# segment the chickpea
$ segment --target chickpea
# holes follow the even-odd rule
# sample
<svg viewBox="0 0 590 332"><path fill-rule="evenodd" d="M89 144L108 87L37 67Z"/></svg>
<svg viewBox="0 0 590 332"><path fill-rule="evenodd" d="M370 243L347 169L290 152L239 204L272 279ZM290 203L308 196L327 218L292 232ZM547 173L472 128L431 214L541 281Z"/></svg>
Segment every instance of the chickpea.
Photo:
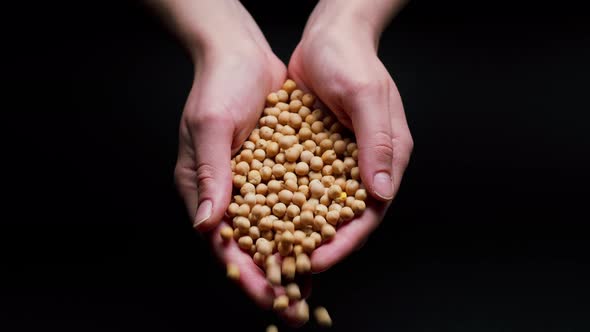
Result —
<svg viewBox="0 0 590 332"><path fill-rule="evenodd" d="M233 232L234 232L232 228L228 226L225 226L221 228L220 233L221 238L226 242L230 240L233 236Z"/></svg>
<svg viewBox="0 0 590 332"><path fill-rule="evenodd" d="M270 142L267 144L266 155L271 158L276 156L279 153L280 149L279 144L276 142Z"/></svg>
<svg viewBox="0 0 590 332"><path fill-rule="evenodd" d="M296 162L300 155L300 150L294 147L291 147L285 151L285 156L287 161L292 162Z"/></svg>
<svg viewBox="0 0 590 332"><path fill-rule="evenodd" d="M314 315L316 320L320 326L325 327L331 327L332 325L332 320L326 308L322 307L317 307L314 311Z"/></svg>
<svg viewBox="0 0 590 332"><path fill-rule="evenodd" d="M293 235L294 237L294 243L297 244L301 244L302 240L306 237L306 235L303 231L299 230L296 230Z"/></svg>
<svg viewBox="0 0 590 332"><path fill-rule="evenodd" d="M311 263L309 258L306 253L302 253L296 256L296 269L297 273L301 274L305 274L311 270ZM312 242L313 244L313 239Z"/></svg>
<svg viewBox="0 0 590 332"><path fill-rule="evenodd" d="M271 159L267 157L263 162L262 164L264 168L264 166L266 166L271 168L272 170L272 168L276 163ZM267 155L268 157L268 154Z"/></svg>
<svg viewBox="0 0 590 332"><path fill-rule="evenodd" d="M309 170L309 166L307 163L303 162L299 162L298 164L297 162L295 169L295 173L300 176L304 176L308 174Z"/></svg>
<svg viewBox="0 0 590 332"><path fill-rule="evenodd" d="M270 129L274 129L278 123L278 119L276 116L272 115L268 115L265 117L265 121L264 125L270 128ZM270 137L266 138L268 131L264 131L266 132L264 133L261 132L261 137L267 140L270 140L272 137L273 132L274 134L274 130L270 132Z"/></svg>
<svg viewBox="0 0 590 332"><path fill-rule="evenodd" d="M271 208L279 202L278 194L276 193L272 193L266 196L266 205L270 207Z"/></svg>
<svg viewBox="0 0 590 332"><path fill-rule="evenodd" d="M289 104L289 111L293 113L297 113L301 107L303 105L301 101L297 99L293 100L293 98Z"/></svg>
<svg viewBox="0 0 590 332"><path fill-rule="evenodd" d="M292 192L293 192L297 191L298 187L298 185L296 181L294 179L290 178L286 180L284 184L284 188Z"/></svg>
<svg viewBox="0 0 590 332"><path fill-rule="evenodd" d="M280 202L278 203L276 203L272 208L272 210L273 214L280 218L284 216L286 212L286 206L284 203Z"/></svg>
<svg viewBox="0 0 590 332"><path fill-rule="evenodd" d="M347 180L346 183L346 191L347 195L352 196L354 196L356 192L359 188L360 187L359 183L355 180Z"/></svg>
<svg viewBox="0 0 590 332"><path fill-rule="evenodd" d="M250 164L250 169L259 172L260 170L263 166L262 162L256 159L253 159Z"/></svg>
<svg viewBox="0 0 590 332"><path fill-rule="evenodd" d="M342 193L342 189L339 185L335 184L331 186L330 186L328 190L328 194L331 199L335 199L339 197L340 197L341 193Z"/></svg>
<svg viewBox="0 0 590 332"><path fill-rule="evenodd" d="M364 201L360 200L355 200L352 205L352 207L351 207L355 215L360 215L366 208L366 204Z"/></svg>
<svg viewBox="0 0 590 332"><path fill-rule="evenodd" d="M257 202L257 206L256 204L251 210L251 214L254 220L260 220L263 216L263 212L262 205ZM262 195L260 195L264 201L267 199Z"/></svg>
<svg viewBox="0 0 590 332"><path fill-rule="evenodd" d="M254 193L247 193L245 197L244 195L244 203L248 204L251 207L255 205L256 203L256 194Z"/></svg>
<svg viewBox="0 0 590 332"><path fill-rule="evenodd" d="M320 172L324 164L323 160L324 159L317 156L315 156L311 158L310 163L310 167L313 171Z"/></svg>
<svg viewBox="0 0 590 332"><path fill-rule="evenodd" d="M322 178L322 174L321 172L317 172L311 171L306 175L308 176L310 181L316 180L320 181Z"/></svg>
<svg viewBox="0 0 590 332"><path fill-rule="evenodd" d="M280 113L281 110L275 105L275 107L268 107L264 109L264 114L268 116L272 116L277 117Z"/></svg>
<svg viewBox="0 0 590 332"><path fill-rule="evenodd" d="M301 209L303 210L300 214L300 216L301 224L305 226L310 225L313 223L314 217L313 212L309 210Z"/></svg>
<svg viewBox="0 0 590 332"><path fill-rule="evenodd" d="M235 167L234 166L234 171L236 174L243 175L247 175L250 169L250 167L248 163L244 161L240 161L242 162L237 163Z"/></svg>
<svg viewBox="0 0 590 332"><path fill-rule="evenodd" d="M272 167L272 175L276 178L281 178L285 174L287 170L286 169L282 164L278 163ZM269 183L270 185L270 182Z"/></svg>
<svg viewBox="0 0 590 332"><path fill-rule="evenodd" d="M348 196L345 201L345 205L352 208L353 204L355 200L353 196Z"/></svg>
<svg viewBox="0 0 590 332"><path fill-rule="evenodd" d="M340 217L345 221L351 220L354 216L354 213L351 207L345 206L340 211Z"/></svg>
<svg viewBox="0 0 590 332"><path fill-rule="evenodd" d="M262 255L265 256L272 254L272 247L270 243L267 239L261 237L257 239L256 244L257 251Z"/></svg>
<svg viewBox="0 0 590 332"><path fill-rule="evenodd" d="M248 174L248 182L249 182L255 185L259 184L262 180L261 176L259 172L255 170L251 170Z"/></svg>
<svg viewBox="0 0 590 332"><path fill-rule="evenodd" d="M306 176L300 176L297 181L298 186L307 185L308 185L310 181L308 177ZM297 172L297 167L296 170Z"/></svg>
<svg viewBox="0 0 590 332"><path fill-rule="evenodd" d="M290 204L293 196L293 194L291 191L284 189L280 191L278 195L279 197L279 201L285 204Z"/></svg>
<svg viewBox="0 0 590 332"><path fill-rule="evenodd" d="M328 209L326 205L322 204L317 204L315 208L315 213L316 217L319 216L325 217L328 211Z"/></svg>
<svg viewBox="0 0 590 332"><path fill-rule="evenodd" d="M321 141L319 145L322 152L329 150L333 148L333 143L330 139L326 138Z"/></svg>
<svg viewBox="0 0 590 332"><path fill-rule="evenodd" d="M297 137L293 135L284 135L286 136L282 136L279 140L279 144L280 148L285 149L285 150L289 148L294 145L297 141Z"/></svg>
<svg viewBox="0 0 590 332"><path fill-rule="evenodd" d="M243 161L247 163L249 163L252 161L253 157L253 151L251 150L242 150L240 154L241 161Z"/></svg>
<svg viewBox="0 0 590 332"><path fill-rule="evenodd" d="M326 164L330 165L335 161L337 157L335 152L333 151L335 150L326 150L322 155L322 160L324 164Z"/></svg>
<svg viewBox="0 0 590 332"><path fill-rule="evenodd" d="M288 101L289 97L289 96L288 92L283 89L280 90L276 92L278 99L280 102L284 102Z"/></svg>
<svg viewBox="0 0 590 332"><path fill-rule="evenodd" d="M299 110L298 113L302 119L304 119L309 115L311 114L311 110L306 106L302 106ZM307 122L302 122L305 123Z"/></svg>
<svg viewBox="0 0 590 332"><path fill-rule="evenodd" d="M326 165L322 167L321 174L325 176L331 175L333 174L333 170L332 165Z"/></svg>
<svg viewBox="0 0 590 332"><path fill-rule="evenodd" d="M303 103L306 107L312 107L315 101L315 97L311 94L307 93L303 95L301 99Z"/></svg>
<svg viewBox="0 0 590 332"><path fill-rule="evenodd" d="M275 93L273 92L266 96L266 102L267 106L274 106L279 100L278 95Z"/></svg>
<svg viewBox="0 0 590 332"><path fill-rule="evenodd" d="M320 198L320 204L321 204L325 206L331 205L330 204L332 200L329 197L327 193L324 193Z"/></svg>
<svg viewBox="0 0 590 332"><path fill-rule="evenodd" d="M337 175L341 175L344 173L345 169L345 167L344 162L338 159L337 159L335 160L334 160L331 166L332 166L332 170L333 174Z"/></svg>
<svg viewBox="0 0 590 332"><path fill-rule="evenodd" d="M333 225L329 224L325 224L327 225L322 226L321 233L323 239L327 241L331 239L335 236L336 232L336 231Z"/></svg>
<svg viewBox="0 0 590 332"><path fill-rule="evenodd" d="M358 189L354 195L355 199L365 201L367 198L367 194L365 189Z"/></svg>
<svg viewBox="0 0 590 332"><path fill-rule="evenodd" d="M282 275L288 280L292 280L295 278L296 268L296 262L294 257L284 257L282 263Z"/></svg>
<svg viewBox="0 0 590 332"><path fill-rule="evenodd" d="M263 267L264 260L264 256L258 252L255 252L253 256L253 260L257 266L262 267Z"/></svg>
<svg viewBox="0 0 590 332"><path fill-rule="evenodd" d="M314 153L317 146L317 144L311 139L307 139L303 144L304 150L309 151L313 153Z"/></svg>
<svg viewBox="0 0 590 332"><path fill-rule="evenodd" d="M260 238L260 231L258 227L256 226L251 226L249 230L249 231L248 235L253 239L251 240L255 241Z"/></svg>
<svg viewBox="0 0 590 332"><path fill-rule="evenodd" d="M326 219L329 224L333 225L337 225L340 218L340 215L339 211L334 210L330 210L326 215Z"/></svg>
<svg viewBox="0 0 590 332"><path fill-rule="evenodd" d="M330 128L330 127L335 121L334 117L328 115L323 118L323 121L325 128Z"/></svg>
<svg viewBox="0 0 590 332"><path fill-rule="evenodd" d="M278 110L279 108L279 112L283 112L287 111L288 113L289 109L289 105L287 103L283 102L278 102L275 106ZM280 113L275 116L279 117L278 116Z"/></svg>
<svg viewBox="0 0 590 332"><path fill-rule="evenodd" d="M334 184L340 186L340 188L343 190L341 191L345 191L346 187L346 180L344 178L340 177L335 180Z"/></svg>
<svg viewBox="0 0 590 332"><path fill-rule="evenodd" d="M315 179L311 181L309 186L310 188L311 195L313 198L317 198L321 197L324 193L325 192L325 188L319 180L315 180Z"/></svg>
<svg viewBox="0 0 590 332"><path fill-rule="evenodd" d="M304 238L301 244L305 253L309 254L308 255L312 253L315 248L315 242L312 238L308 237L307 237L305 238Z"/></svg>
<svg viewBox="0 0 590 332"><path fill-rule="evenodd" d="M313 228L316 230L321 230L321 229L327 222L324 216L320 215L316 215L314 218L313 224Z"/></svg>
<svg viewBox="0 0 590 332"><path fill-rule="evenodd" d="M239 206L237 203L233 202L228 206L227 212L226 210L228 216L231 217L233 217L237 215Z"/></svg>
<svg viewBox="0 0 590 332"><path fill-rule="evenodd" d="M289 95L290 94L296 89L296 84L293 80L289 79L287 79L283 84L282 89L286 91Z"/></svg>
<svg viewBox="0 0 590 332"><path fill-rule="evenodd" d="M283 125L283 126L288 124L289 123L290 115L289 111L282 111L279 115L277 119L279 124ZM275 131L279 129L275 127Z"/></svg>
<svg viewBox="0 0 590 332"><path fill-rule="evenodd" d="M239 280L240 276L240 274L239 269L237 265L233 263L228 263L226 267L227 274L226 274L229 279L234 280Z"/></svg>
<svg viewBox="0 0 590 332"><path fill-rule="evenodd" d="M356 166L356 161L351 157L345 157L344 161L345 171L345 172L350 173L351 169Z"/></svg>
<svg viewBox="0 0 590 332"><path fill-rule="evenodd" d="M323 122L319 121L316 121L311 124L311 131L316 134L317 134L323 131L324 130L324 126Z"/></svg>
<svg viewBox="0 0 590 332"><path fill-rule="evenodd" d="M267 166L263 166L260 170L259 172L262 180L265 181L269 181L271 178L273 174L272 173L272 168Z"/></svg>
<svg viewBox="0 0 590 332"><path fill-rule="evenodd" d="M322 177L321 182L324 186L329 188L330 186L334 184L335 179L334 176L328 175Z"/></svg>
<svg viewBox="0 0 590 332"><path fill-rule="evenodd" d="M238 243L239 247L243 250L249 250L253 243L253 241L251 237L247 236L242 236L241 238L240 236Z"/></svg>
<svg viewBox="0 0 590 332"><path fill-rule="evenodd" d="M285 222L282 220L277 219L273 221L273 230L276 232L283 232L285 229Z"/></svg>
<svg viewBox="0 0 590 332"><path fill-rule="evenodd" d="M278 244L278 251L280 255L284 257L289 255L292 252L293 248L293 244L291 243L287 243L283 241L280 241Z"/></svg>
<svg viewBox="0 0 590 332"><path fill-rule="evenodd" d="M293 218L298 215L299 215L300 211L300 209L297 205L293 204L292 204L287 207L287 211L286 213L288 217L292 219Z"/></svg>
<svg viewBox="0 0 590 332"><path fill-rule="evenodd" d="M301 117L298 113L291 113L290 116L288 123L289 126L295 129L297 129L301 128L301 125L303 121Z"/></svg>
<svg viewBox="0 0 590 332"><path fill-rule="evenodd" d="M294 245L293 252L295 256L299 255L299 254L303 253L303 248L299 243L298 245ZM306 237L305 233L304 234Z"/></svg>
<svg viewBox="0 0 590 332"><path fill-rule="evenodd" d="M288 136L293 136L296 134L296 130L294 128L287 124L282 127L280 131L283 135ZM294 142L296 142L295 140Z"/></svg>
<svg viewBox="0 0 590 332"><path fill-rule="evenodd" d="M235 195L234 197L234 201L239 205L244 204L245 202L244 198L240 195Z"/></svg>
<svg viewBox="0 0 590 332"><path fill-rule="evenodd" d="M241 205L240 205L237 211L237 216L246 217L249 215L250 211L250 206L247 204L243 204Z"/></svg>
<svg viewBox="0 0 590 332"><path fill-rule="evenodd" d="M242 175L234 175L233 179L232 183L233 182L234 187L239 188L241 188L242 187L245 182L246 184L247 177Z"/></svg>
<svg viewBox="0 0 590 332"><path fill-rule="evenodd" d="M289 302L289 297L288 299L287 295L278 295L274 300L273 305L273 309L276 311L281 311L285 310L288 306Z"/></svg>
<svg viewBox="0 0 590 332"><path fill-rule="evenodd" d="M291 283L287 285L285 289L286 290L286 294L290 300L295 301L301 299L301 294L299 286L295 283Z"/></svg>
<svg viewBox="0 0 590 332"><path fill-rule="evenodd" d="M297 177L293 172L289 171L288 172L287 171L283 177L285 181L290 180L297 181Z"/></svg>
<svg viewBox="0 0 590 332"><path fill-rule="evenodd" d="M256 149L253 153L253 158L261 162L266 158L266 154L265 150L261 149Z"/></svg>
<svg viewBox="0 0 590 332"><path fill-rule="evenodd" d="M242 147L245 151L245 149L251 150L254 150L255 149L255 145L254 143L250 141L247 141L243 143Z"/></svg>
<svg viewBox="0 0 590 332"><path fill-rule="evenodd" d="M303 95L303 92L301 90L297 89L291 93L290 99L291 101L296 100L301 100Z"/></svg>
<svg viewBox="0 0 590 332"><path fill-rule="evenodd" d="M280 285L281 281L281 269L279 265L275 262L274 264L268 264L268 260L267 262L266 271L266 276L268 281L273 285Z"/></svg>
<svg viewBox="0 0 590 332"><path fill-rule="evenodd" d="M320 233L314 231L308 236L311 238L315 241L315 245L317 249L322 242L322 235L321 237Z"/></svg>
<svg viewBox="0 0 590 332"><path fill-rule="evenodd" d="M298 191L304 194L306 198L309 198L310 194L309 189L309 185L300 185L298 189Z"/></svg>
<svg viewBox="0 0 590 332"><path fill-rule="evenodd" d="M293 194L292 201L296 206L301 207L306 202L306 198L304 194L301 192L296 192Z"/></svg>

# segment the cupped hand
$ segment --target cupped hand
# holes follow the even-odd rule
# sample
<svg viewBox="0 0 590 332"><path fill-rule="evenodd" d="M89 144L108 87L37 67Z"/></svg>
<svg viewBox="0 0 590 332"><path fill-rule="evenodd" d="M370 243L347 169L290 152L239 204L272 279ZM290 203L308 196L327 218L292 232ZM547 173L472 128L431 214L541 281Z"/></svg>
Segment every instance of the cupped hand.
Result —
<svg viewBox="0 0 590 332"><path fill-rule="evenodd" d="M225 211L230 202L232 189L231 157L240 147L255 127L264 106L265 98L269 91L278 90L286 78L286 67L269 49L248 46L243 49L200 54L196 61L194 82L184 109L180 125L179 149L175 175L177 186L195 226L210 242L214 252L224 264L232 263L238 266L240 273L239 284L252 299L263 308L270 308L275 294L285 292L281 287L272 288L268 283L262 270L256 265L248 254L239 249L235 241L223 242L219 234L221 227L229 223L225 218ZM294 315L291 307L284 314L285 318L289 319Z"/></svg>
<svg viewBox="0 0 590 332"><path fill-rule="evenodd" d="M359 165L362 181L371 195L366 210L361 217L341 226L332 241L316 249L312 255L312 271L317 272L325 270L341 260L362 245L370 234L380 223L388 207L398 190L414 144L407 123L401 99L395 84L385 67L377 56L377 34L368 26L355 26L351 21L344 25L326 24L319 27L309 23L301 40L291 58L288 69L289 76L301 85L315 93L320 99L336 116L341 122L355 133L359 150Z"/></svg>

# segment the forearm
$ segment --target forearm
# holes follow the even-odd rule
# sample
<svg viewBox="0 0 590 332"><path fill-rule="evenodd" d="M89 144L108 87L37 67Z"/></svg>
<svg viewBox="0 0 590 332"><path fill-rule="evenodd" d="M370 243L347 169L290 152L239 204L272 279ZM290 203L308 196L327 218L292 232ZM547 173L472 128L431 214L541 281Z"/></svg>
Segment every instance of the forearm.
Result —
<svg viewBox="0 0 590 332"><path fill-rule="evenodd" d="M242 5L236 0L217 0L213 1L185 0L147 0L148 4L160 15L193 56L198 56L211 50L223 49L227 51L237 48L250 47L254 44L259 47L264 47L268 46L262 34L254 21Z"/></svg>
<svg viewBox="0 0 590 332"><path fill-rule="evenodd" d="M378 40L383 31L395 14L400 11L407 0L320 0L310 17L306 26L305 33L313 33L314 30L324 30L329 27L344 28L349 27L360 33L365 33Z"/></svg>

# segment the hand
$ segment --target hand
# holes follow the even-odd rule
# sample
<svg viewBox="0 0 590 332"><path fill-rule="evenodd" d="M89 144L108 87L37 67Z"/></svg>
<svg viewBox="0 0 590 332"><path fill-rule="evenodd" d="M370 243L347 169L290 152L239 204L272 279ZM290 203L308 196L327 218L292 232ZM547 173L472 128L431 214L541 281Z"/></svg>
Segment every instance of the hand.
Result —
<svg viewBox="0 0 590 332"><path fill-rule="evenodd" d="M196 60L195 76L194 83L185 106L180 126L179 151L175 174L176 183L196 228L210 241L213 250L224 265L230 262L236 264L240 271L239 284L254 301L263 308L270 308L276 293L285 293L282 287L272 288L268 283L263 272L253 261L251 257L240 249L234 240L224 244L219 234L221 226L228 224L228 220L223 220L226 209L230 201L232 189L232 179L230 160L233 153L239 149L257 123L264 105L265 98L268 92L279 89L286 77L286 66L271 52L270 48L248 45L233 51L218 50L205 50ZM283 313L285 319L294 321L294 309L290 308Z"/></svg>
<svg viewBox="0 0 590 332"><path fill-rule="evenodd" d="M301 40L291 58L288 69L289 74L297 83L314 92L342 123L355 133L359 149L359 165L362 180L372 197L368 202L367 207L361 218L352 221L339 228L335 237L330 243L323 245L312 253L312 271L317 272L323 271L344 258L362 245L371 232L379 225L391 201L398 190L413 147L413 142L407 124L401 99L394 82L377 56L378 33L373 25L351 19L342 22L321 20L321 5L311 17Z"/></svg>

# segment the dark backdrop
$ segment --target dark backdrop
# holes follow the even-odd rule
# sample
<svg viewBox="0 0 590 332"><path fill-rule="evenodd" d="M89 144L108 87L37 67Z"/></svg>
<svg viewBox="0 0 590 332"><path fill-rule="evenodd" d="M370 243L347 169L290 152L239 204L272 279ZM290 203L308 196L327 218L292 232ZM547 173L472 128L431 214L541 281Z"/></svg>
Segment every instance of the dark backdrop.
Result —
<svg viewBox="0 0 590 332"><path fill-rule="evenodd" d="M590 134L587 79L590 73L588 14L573 3L413 1L385 32L379 53L399 86L415 141L415 151L401 189L384 222L363 249L329 271L315 277L312 304L324 304L332 313L335 331L588 331L590 327L588 236L584 226L588 222ZM191 80L193 67L181 48L152 15L134 2L108 1L71 4L26 4L22 8L6 10L3 81L6 85L3 112L3 189L5 193L0 240L0 331L194 331L221 330L262 331L274 315L260 311L228 280L193 230L173 185L178 123ZM287 62L314 2L250 1L246 4L259 22L276 53Z"/></svg>

